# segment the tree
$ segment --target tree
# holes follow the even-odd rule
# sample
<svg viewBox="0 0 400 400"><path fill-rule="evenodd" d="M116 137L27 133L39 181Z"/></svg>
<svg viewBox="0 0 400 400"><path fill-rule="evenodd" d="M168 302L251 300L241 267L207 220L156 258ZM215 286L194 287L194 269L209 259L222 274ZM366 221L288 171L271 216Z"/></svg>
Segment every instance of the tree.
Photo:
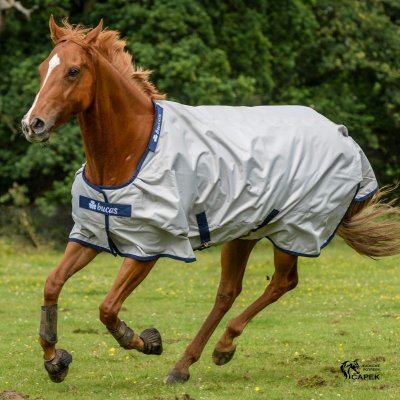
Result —
<svg viewBox="0 0 400 400"><path fill-rule="evenodd" d="M23 5L20 1L12 0L0 0L0 36L2 31L3 31L5 26L6 18L7 13L13 9L15 9L22 13L27 18L25 19L30 20L31 14L34 10L36 7L29 9L23 6Z"/></svg>

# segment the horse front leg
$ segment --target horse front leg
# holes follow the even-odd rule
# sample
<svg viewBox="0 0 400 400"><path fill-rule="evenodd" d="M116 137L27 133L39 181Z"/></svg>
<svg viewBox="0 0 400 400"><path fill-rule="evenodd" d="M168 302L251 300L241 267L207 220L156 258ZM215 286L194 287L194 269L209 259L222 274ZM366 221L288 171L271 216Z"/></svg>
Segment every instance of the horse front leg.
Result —
<svg viewBox="0 0 400 400"><path fill-rule="evenodd" d="M145 354L151 354L160 355L162 352L162 341L161 336L155 328L150 328L145 330L139 335L118 318L118 314L124 301L132 292L146 277L153 267L156 261L139 261L126 258L123 263L111 290L107 295L100 307L100 319L123 349L135 349Z"/></svg>
<svg viewBox="0 0 400 400"><path fill-rule="evenodd" d="M241 291L243 277L249 256L257 241L247 241L239 239L223 244L221 253L221 276L214 306L199 331L195 337L186 349L182 357L169 372L164 381L166 384L177 383L184 383L190 378L189 367L198 360L207 342L223 317L230 308Z"/></svg>
<svg viewBox="0 0 400 400"><path fill-rule="evenodd" d="M57 267L48 276L45 284L44 293L44 304L41 309L41 318L39 336L39 341L44 353L44 365L52 381L58 383L64 380L68 372L69 365L72 361L72 357L66 350L60 349L56 349L57 337L57 304L60 293L65 282L74 274L80 270L93 260L98 253L98 251L73 242L69 242L62 258Z"/></svg>

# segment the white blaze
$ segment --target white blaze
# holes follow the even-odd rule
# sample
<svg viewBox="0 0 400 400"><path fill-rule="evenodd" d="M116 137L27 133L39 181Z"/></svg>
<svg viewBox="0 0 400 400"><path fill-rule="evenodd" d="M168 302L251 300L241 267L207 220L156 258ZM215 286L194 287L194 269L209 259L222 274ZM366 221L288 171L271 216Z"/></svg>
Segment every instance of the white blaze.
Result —
<svg viewBox="0 0 400 400"><path fill-rule="evenodd" d="M48 69L42 86L37 94L33 103L27 114L25 115L24 120L24 121L28 127L29 126L31 113L35 106L39 98L40 94L44 87L52 71L59 65L60 65L60 59L57 53L50 59Z"/></svg>

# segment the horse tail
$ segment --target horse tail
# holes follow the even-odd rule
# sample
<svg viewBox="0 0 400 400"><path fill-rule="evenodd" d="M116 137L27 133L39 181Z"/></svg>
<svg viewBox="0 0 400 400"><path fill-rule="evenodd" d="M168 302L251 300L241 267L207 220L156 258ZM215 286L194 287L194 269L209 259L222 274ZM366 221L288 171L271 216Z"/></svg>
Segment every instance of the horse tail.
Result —
<svg viewBox="0 0 400 400"><path fill-rule="evenodd" d="M381 201L382 197L395 190L398 186L392 188L384 187L368 199L360 202L354 201L351 204L337 232L345 241L351 247L359 253L374 258L376 258L400 254L400 207L396 206L396 199L385 203Z"/></svg>

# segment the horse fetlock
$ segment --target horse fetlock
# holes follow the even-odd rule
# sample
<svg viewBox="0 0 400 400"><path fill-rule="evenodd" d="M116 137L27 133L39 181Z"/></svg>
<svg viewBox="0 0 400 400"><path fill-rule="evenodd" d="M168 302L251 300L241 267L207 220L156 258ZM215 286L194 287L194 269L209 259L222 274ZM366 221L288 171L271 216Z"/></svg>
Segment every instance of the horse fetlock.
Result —
<svg viewBox="0 0 400 400"><path fill-rule="evenodd" d="M57 304L52 305L46 305L41 307L41 318L39 334L42 339L49 344L53 345L57 343Z"/></svg>
<svg viewBox="0 0 400 400"><path fill-rule="evenodd" d="M160 355L163 351L162 340L161 336L159 332L156 328L147 328L139 335L143 342L143 350L141 350L144 354L151 355Z"/></svg>
<svg viewBox="0 0 400 400"><path fill-rule="evenodd" d="M216 344L214 349L220 352L230 352L234 350L235 350L236 346L234 343L234 339L231 338L224 334Z"/></svg>
<svg viewBox="0 0 400 400"><path fill-rule="evenodd" d="M230 345L234 338L235 338L241 335L244 329L244 327L242 324L238 324L233 321L235 320L232 320L228 325L224 334L225 342L229 345Z"/></svg>
<svg viewBox="0 0 400 400"><path fill-rule="evenodd" d="M72 361L72 355L65 350L61 349L57 349L55 356L52 360L47 361L46 359L44 362L44 366L51 380L56 383L59 383L63 381L67 375L69 370L69 365Z"/></svg>
<svg viewBox="0 0 400 400"><path fill-rule="evenodd" d="M107 327L108 330L117 341L122 348L128 349L132 348L130 345L134 337L134 332L131 328L126 325L124 321L119 321L119 323L117 329L115 330Z"/></svg>

